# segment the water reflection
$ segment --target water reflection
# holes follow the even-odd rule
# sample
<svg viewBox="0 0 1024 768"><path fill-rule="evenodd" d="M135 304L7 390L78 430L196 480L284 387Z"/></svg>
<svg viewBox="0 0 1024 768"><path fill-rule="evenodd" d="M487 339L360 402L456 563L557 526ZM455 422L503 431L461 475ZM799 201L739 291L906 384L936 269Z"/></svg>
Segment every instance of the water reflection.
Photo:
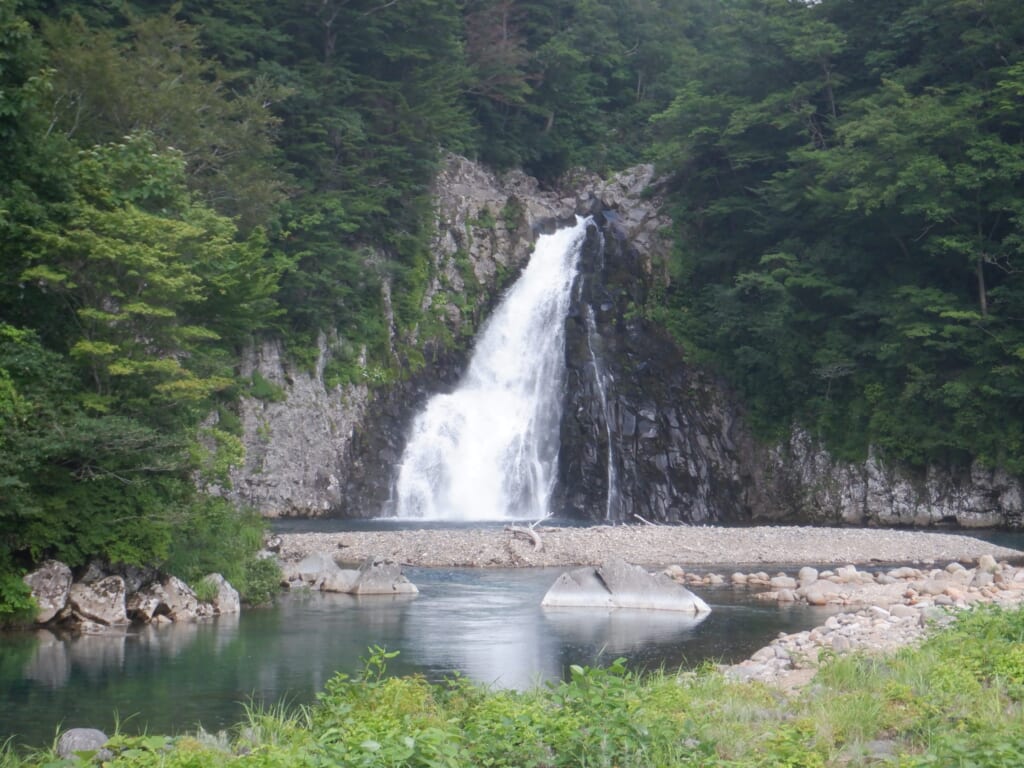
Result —
<svg viewBox="0 0 1024 768"><path fill-rule="evenodd" d="M0 635L0 741L17 733L16 742L41 745L51 742L57 724L112 728L117 716L126 732L178 732L202 725L214 731L239 721L245 701L310 703L336 671L355 673L372 644L402 652L388 666L396 674L419 672L435 680L456 672L486 684L520 688L564 676L569 665L603 663L624 655L633 668L674 667L712 657L734 660L745 656L781 631L793 631L822 623L827 612L804 607L787 611L728 589L700 592L714 610L704 619L658 612L542 610L541 597L560 572L557 568L497 571L409 569L408 575L421 589L419 596L381 597L299 593L286 596L275 607L199 623L148 627L111 634L71 637L45 631Z"/></svg>
<svg viewBox="0 0 1024 768"><path fill-rule="evenodd" d="M645 611L624 609L608 610L583 610L572 608L543 608L544 619L551 630L563 643L586 647L601 647L608 654L623 655L633 653L653 644L684 643L693 638L695 630L710 614L694 615L671 611Z"/></svg>

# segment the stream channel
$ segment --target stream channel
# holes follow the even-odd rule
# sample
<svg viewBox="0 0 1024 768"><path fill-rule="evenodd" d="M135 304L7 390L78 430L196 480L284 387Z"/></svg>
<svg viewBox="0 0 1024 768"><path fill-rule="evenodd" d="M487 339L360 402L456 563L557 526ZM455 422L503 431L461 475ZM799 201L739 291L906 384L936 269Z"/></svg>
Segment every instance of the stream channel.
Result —
<svg viewBox="0 0 1024 768"><path fill-rule="evenodd" d="M781 632L799 631L824 622L830 610L757 601L748 591L722 587L697 590L713 609L702 621L666 612L543 610L541 597L563 569L406 569L406 574L422 591L412 598L362 597L304 592L281 595L273 607L244 610L243 615L187 624L132 628L100 635L60 636L48 631L0 633L0 741L13 736L15 745L43 746L52 743L58 728L97 727L112 733L116 722L124 733L180 733L201 726L212 732L241 722L246 702L309 704L335 671L354 673L373 644L401 653L389 663L389 673L421 673L435 681L456 672L486 685L521 688L564 677L570 664L601 665L623 656L632 668L679 668L710 659L738 662Z"/></svg>

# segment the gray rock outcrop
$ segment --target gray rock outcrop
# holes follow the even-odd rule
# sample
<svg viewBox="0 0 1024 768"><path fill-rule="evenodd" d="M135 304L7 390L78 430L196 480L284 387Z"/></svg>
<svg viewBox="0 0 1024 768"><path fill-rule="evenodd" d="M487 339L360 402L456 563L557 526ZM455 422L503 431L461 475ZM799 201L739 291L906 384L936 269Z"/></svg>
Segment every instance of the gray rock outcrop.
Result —
<svg viewBox="0 0 1024 768"><path fill-rule="evenodd" d="M885 462L873 451L863 463L842 462L833 458L802 429L795 429L787 444L755 449L748 460L754 471L748 492L749 504L763 518L779 517L781 511L807 521L837 523L917 526L952 525L967 528L1007 526L1020 527L1024 522L1024 488L1020 480L1001 470L984 467L977 463L962 470L934 465L917 470Z"/></svg>
<svg viewBox="0 0 1024 768"><path fill-rule="evenodd" d="M241 607L240 594L221 574L215 573L207 576L202 580L216 589L216 593L210 602L214 614L219 615L240 613Z"/></svg>
<svg viewBox="0 0 1024 768"><path fill-rule="evenodd" d="M35 619L36 623L45 624L59 615L67 605L72 581L72 570L63 563L52 559L45 561L35 570L24 577L25 583L30 587L32 596L39 607Z"/></svg>
<svg viewBox="0 0 1024 768"><path fill-rule="evenodd" d="M191 621L212 616L214 612L210 604L201 602L188 584L176 577L170 576L159 582L153 582L129 597L127 604L127 612L137 621L149 622L159 617L166 617L173 621Z"/></svg>
<svg viewBox="0 0 1024 768"><path fill-rule="evenodd" d="M243 377L259 376L282 393L283 399L248 397L240 398L240 417L246 451L244 464L231 472L232 489L224 492L232 499L254 507L271 516L324 514L344 508L344 486L351 462L356 430L366 419L371 395L365 383L331 387L325 382L325 369L332 354L327 336L320 336L316 364L312 371L304 369L288 359L279 340L265 340L255 343L243 353L239 371Z"/></svg>
<svg viewBox="0 0 1024 768"><path fill-rule="evenodd" d="M386 558L370 558L361 565L356 578L349 592L355 595L382 595L386 594L399 595L418 594L418 588L407 579L398 563Z"/></svg>
<svg viewBox="0 0 1024 768"><path fill-rule="evenodd" d="M85 625L92 623L104 626L127 624L128 620L125 607L126 589L124 581L120 576L109 576L87 583L79 582L72 584L69 593L68 603L76 617Z"/></svg>
<svg viewBox="0 0 1024 768"><path fill-rule="evenodd" d="M369 557L356 569L341 569L329 554L322 552L312 552L295 564L282 568L284 582L291 588L306 587L315 590L356 595L418 595L418 588L408 580L402 571L400 564L388 558Z"/></svg>
<svg viewBox="0 0 1024 768"><path fill-rule="evenodd" d="M692 614L710 613L710 607L699 597L664 574L651 574L644 569L619 559L611 559L600 566L576 569L560 575L542 599L542 606L549 608L577 607L586 608L619 608L676 611Z"/></svg>

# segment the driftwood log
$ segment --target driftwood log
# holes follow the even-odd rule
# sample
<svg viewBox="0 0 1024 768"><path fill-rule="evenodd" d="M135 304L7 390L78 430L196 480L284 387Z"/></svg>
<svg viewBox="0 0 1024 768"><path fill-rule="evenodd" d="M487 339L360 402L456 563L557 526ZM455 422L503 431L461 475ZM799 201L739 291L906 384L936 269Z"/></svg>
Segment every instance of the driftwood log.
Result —
<svg viewBox="0 0 1024 768"><path fill-rule="evenodd" d="M519 526L509 525L511 526L505 526L504 530L510 532L513 538L520 538L532 542L534 551L541 551L543 547L541 539L538 533L531 528L527 528Z"/></svg>

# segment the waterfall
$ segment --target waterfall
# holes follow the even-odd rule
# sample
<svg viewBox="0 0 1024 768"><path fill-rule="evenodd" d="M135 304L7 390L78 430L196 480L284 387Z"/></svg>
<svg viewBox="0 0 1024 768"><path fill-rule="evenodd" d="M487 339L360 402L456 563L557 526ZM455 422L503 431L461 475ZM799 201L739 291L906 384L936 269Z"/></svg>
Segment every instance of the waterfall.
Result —
<svg viewBox="0 0 1024 768"><path fill-rule="evenodd" d="M539 238L528 265L484 327L474 347L468 370L454 393L434 396L414 421L401 463L396 489L398 517L467 520L544 517L555 478L565 363L564 358L564 326L580 251L590 219L577 219L576 225Z"/></svg>

